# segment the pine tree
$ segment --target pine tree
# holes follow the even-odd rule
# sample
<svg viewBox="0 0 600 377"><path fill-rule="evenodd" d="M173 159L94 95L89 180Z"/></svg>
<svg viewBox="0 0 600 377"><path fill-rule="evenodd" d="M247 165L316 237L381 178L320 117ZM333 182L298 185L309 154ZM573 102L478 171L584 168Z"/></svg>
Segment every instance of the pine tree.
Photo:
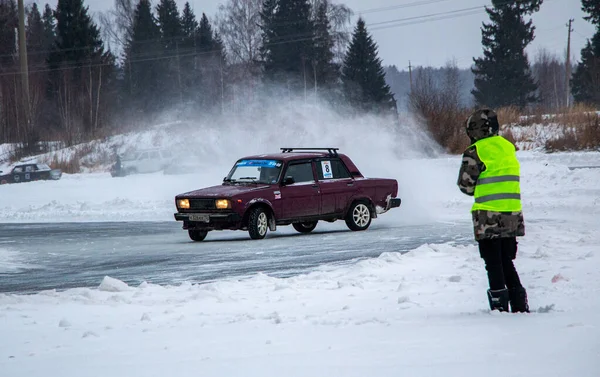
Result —
<svg viewBox="0 0 600 377"><path fill-rule="evenodd" d="M42 22L44 27L44 45L47 49L52 46L53 43L56 36L55 24L55 20L54 15L52 9L50 5L46 4L44 10L42 18Z"/></svg>
<svg viewBox="0 0 600 377"><path fill-rule="evenodd" d="M103 120L100 116L100 107L103 95L109 88L108 84L114 75L114 57L111 53L104 50L104 45L98 28L88 13L88 8L84 6L83 0L58 0L54 16L56 20L56 36L53 47L48 60L51 73L52 88L62 126L67 135L68 142L74 142L80 133L89 134L93 133L100 127Z"/></svg>
<svg viewBox="0 0 600 377"><path fill-rule="evenodd" d="M199 63L201 56L199 55L199 24L189 2L185 2L181 20L182 32L183 38L180 51L183 55L180 60L181 73L182 79L182 92L183 102L193 106L199 104L200 100L201 86L201 73Z"/></svg>
<svg viewBox="0 0 600 377"><path fill-rule="evenodd" d="M160 30L162 43L164 50L163 54L166 59L164 69L160 77L160 83L164 97L165 105L175 105L180 104L183 100L183 79L181 73L181 63L180 59L181 53L181 46L183 39L181 20L175 0L160 0L156 8L158 24Z"/></svg>
<svg viewBox="0 0 600 377"><path fill-rule="evenodd" d="M591 40L588 40L581 52L581 60L578 64L572 76L571 82L572 94L576 102L585 103L596 106L600 106L600 2L591 0L582 0L582 10L588 14L585 19L589 21L596 26L596 31Z"/></svg>
<svg viewBox="0 0 600 377"><path fill-rule="evenodd" d="M199 25L198 34L199 60L201 68L201 89L202 87L201 102L202 106L206 109L213 109L219 104L223 105L224 95L224 83L227 65L226 64L223 44L219 36L214 32L206 14L203 13Z"/></svg>
<svg viewBox="0 0 600 377"><path fill-rule="evenodd" d="M313 59L312 59L315 84L319 87L323 87L330 88L338 82L340 75L339 66L333 63L334 57L334 42L330 32L330 21L327 13L329 8L328 0L321 0L317 3L314 22L315 30L315 43L313 49Z"/></svg>
<svg viewBox="0 0 600 377"><path fill-rule="evenodd" d="M396 102L390 88L386 83L384 70L382 66L382 62L378 55L377 46L368 32L363 19L359 18L353 33L352 40L344 60L342 71L342 79L347 100L349 105L359 110L387 113L392 113L396 111Z"/></svg>
<svg viewBox="0 0 600 377"><path fill-rule="evenodd" d="M160 0L159 4L156 6L157 18L163 40L163 44L168 51L174 51L177 43L180 43L182 38L182 27L177 6L175 0Z"/></svg>
<svg viewBox="0 0 600 377"><path fill-rule="evenodd" d="M314 25L311 15L311 6L308 0L279 0L275 2L266 1L263 19L264 40L268 43L264 44L264 71L267 78L279 83L285 83L293 90L299 90L307 87L307 83L312 82L312 59L314 55L314 42L315 34Z"/></svg>
<svg viewBox="0 0 600 377"><path fill-rule="evenodd" d="M199 25L196 19L196 17L191 7L189 2L186 2L182 13L181 22L182 34L187 41L193 41L197 32Z"/></svg>
<svg viewBox="0 0 600 377"><path fill-rule="evenodd" d="M6 70L13 65L15 55L17 51L16 48L17 42L15 30L17 29L18 25L17 8L14 0L0 0L0 71Z"/></svg>
<svg viewBox="0 0 600 377"><path fill-rule="evenodd" d="M104 51L103 43L101 39L99 29L88 14L88 8L83 6L83 0L59 0L54 15L56 22L56 35L53 52L50 59L53 64L67 63L79 67L93 58L101 55Z"/></svg>
<svg viewBox="0 0 600 377"><path fill-rule="evenodd" d="M535 28L532 24L532 19L525 23L524 16L529 15L539 10L542 0L526 0L515 2L508 2L504 0L492 0L493 8L485 8L491 22L482 26L482 41L484 52L484 57L474 59L475 66L472 70L475 76L475 88L472 92L478 105L497 108L505 106L517 106L522 108L535 100L535 93L537 86L532 77L528 60L524 49L533 41Z"/></svg>
<svg viewBox="0 0 600 377"><path fill-rule="evenodd" d="M161 33L155 18L152 12L150 0L140 0L135 10L132 28L128 33L130 37L125 48L124 70L125 76L125 90L128 95L131 108L142 114L151 114L162 109L164 104L160 78L163 73L163 61L160 59L163 53L163 47L160 39Z"/></svg>
<svg viewBox="0 0 600 377"><path fill-rule="evenodd" d="M20 117L21 112L17 111L20 101L20 92L15 89L20 87L19 82L20 76L16 74L19 70L16 58L16 47L17 41L15 31L18 25L17 8L14 0L0 0L0 143L20 141L19 129Z"/></svg>
<svg viewBox="0 0 600 377"><path fill-rule="evenodd" d="M198 31L198 38L199 48L202 53L207 53L211 51L213 47L213 34L212 27L205 13L203 13L201 19Z"/></svg>
<svg viewBox="0 0 600 377"><path fill-rule="evenodd" d="M596 0L582 0L582 10L588 14L584 19L588 21L597 26L600 25L600 3Z"/></svg>
<svg viewBox="0 0 600 377"><path fill-rule="evenodd" d="M261 35L262 43L260 49L260 56L263 66L272 59L270 58L271 51L269 47L276 37L274 19L277 6L278 0L264 0L264 2L260 13L261 25L260 23L261 31Z"/></svg>
<svg viewBox="0 0 600 377"><path fill-rule="evenodd" d="M43 20L36 3L33 3L27 13L26 32L26 39L28 55L29 75L30 104L29 115L31 120L28 144L33 147L35 142L39 141L39 131L43 128L50 122L47 115L52 110L48 110L52 103L46 99L44 95L46 91L48 76L46 63L49 51L52 41L48 41L45 32L45 28Z"/></svg>
<svg viewBox="0 0 600 377"><path fill-rule="evenodd" d="M45 41L44 26L40 12L36 3L33 3L31 7L27 12L26 33L27 51L28 49L29 60L28 58L30 64L36 61L45 61L45 57L43 56L44 50L47 46L45 46Z"/></svg>

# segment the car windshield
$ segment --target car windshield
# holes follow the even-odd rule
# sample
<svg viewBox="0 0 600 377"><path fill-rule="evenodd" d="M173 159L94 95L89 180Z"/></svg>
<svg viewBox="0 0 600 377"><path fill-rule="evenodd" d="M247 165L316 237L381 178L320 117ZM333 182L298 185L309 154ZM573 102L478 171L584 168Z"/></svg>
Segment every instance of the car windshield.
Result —
<svg viewBox="0 0 600 377"><path fill-rule="evenodd" d="M226 180L230 182L249 182L269 184L274 184L278 181L282 166L283 165L281 161L273 160L239 160L236 164L227 177Z"/></svg>

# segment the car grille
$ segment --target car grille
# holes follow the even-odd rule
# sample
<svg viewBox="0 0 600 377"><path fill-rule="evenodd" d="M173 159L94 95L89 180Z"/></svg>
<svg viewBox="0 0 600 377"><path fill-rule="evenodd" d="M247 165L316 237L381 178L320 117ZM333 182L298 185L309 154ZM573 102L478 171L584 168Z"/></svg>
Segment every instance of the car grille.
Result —
<svg viewBox="0 0 600 377"><path fill-rule="evenodd" d="M190 199L190 209L193 210L208 210L215 209L215 200L213 199Z"/></svg>

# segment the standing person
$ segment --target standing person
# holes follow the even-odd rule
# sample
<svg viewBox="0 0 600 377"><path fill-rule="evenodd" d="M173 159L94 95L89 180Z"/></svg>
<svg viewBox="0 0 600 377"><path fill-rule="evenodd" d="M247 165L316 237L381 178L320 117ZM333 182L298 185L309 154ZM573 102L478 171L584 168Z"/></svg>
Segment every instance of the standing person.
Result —
<svg viewBox="0 0 600 377"><path fill-rule="evenodd" d="M517 236L525 236L524 221L522 211L520 189L520 166L516 156L515 146L503 137L498 135L499 125L496 113L490 109L480 109L471 114L466 123L466 131L472 143L464 152L457 184L463 193L474 197L474 203L471 209L475 238L478 243L480 255L484 261L489 283L487 294L491 310L508 311L510 305L512 312L529 312L526 290L522 285L518 274L513 263L517 253Z"/></svg>

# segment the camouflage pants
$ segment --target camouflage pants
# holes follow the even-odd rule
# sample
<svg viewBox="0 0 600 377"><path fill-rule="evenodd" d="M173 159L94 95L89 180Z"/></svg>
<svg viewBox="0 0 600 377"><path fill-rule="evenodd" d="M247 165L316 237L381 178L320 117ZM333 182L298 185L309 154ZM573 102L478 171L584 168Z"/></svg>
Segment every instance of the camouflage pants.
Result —
<svg viewBox="0 0 600 377"><path fill-rule="evenodd" d="M525 235L524 219L522 212L495 212L478 210L472 212L472 216L474 231L474 236L477 241L488 239L517 237Z"/></svg>

